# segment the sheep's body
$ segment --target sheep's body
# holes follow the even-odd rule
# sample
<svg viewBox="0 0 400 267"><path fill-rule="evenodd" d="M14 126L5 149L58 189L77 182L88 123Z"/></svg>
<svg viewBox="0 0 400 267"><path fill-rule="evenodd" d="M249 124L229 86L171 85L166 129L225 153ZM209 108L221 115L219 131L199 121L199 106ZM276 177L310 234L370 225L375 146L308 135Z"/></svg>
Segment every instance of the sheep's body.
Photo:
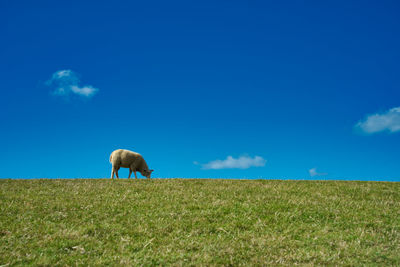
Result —
<svg viewBox="0 0 400 267"><path fill-rule="evenodd" d="M129 168L129 179L133 171L137 179L136 171L139 171L144 177L150 178L151 172L154 170L149 170L148 165L140 154L132 151L121 149L119 149L112 152L110 156L110 162L112 165L112 169L111 178L113 179L115 173L117 178L119 178L118 171L120 167Z"/></svg>

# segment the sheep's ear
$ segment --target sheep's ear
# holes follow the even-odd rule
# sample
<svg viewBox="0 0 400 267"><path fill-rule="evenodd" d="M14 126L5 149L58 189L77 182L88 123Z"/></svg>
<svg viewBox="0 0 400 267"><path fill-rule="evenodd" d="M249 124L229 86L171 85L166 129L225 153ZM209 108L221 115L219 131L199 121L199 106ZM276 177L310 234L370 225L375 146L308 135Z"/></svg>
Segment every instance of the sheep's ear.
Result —
<svg viewBox="0 0 400 267"><path fill-rule="evenodd" d="M149 172L153 172L155 170L149 170Z"/></svg>

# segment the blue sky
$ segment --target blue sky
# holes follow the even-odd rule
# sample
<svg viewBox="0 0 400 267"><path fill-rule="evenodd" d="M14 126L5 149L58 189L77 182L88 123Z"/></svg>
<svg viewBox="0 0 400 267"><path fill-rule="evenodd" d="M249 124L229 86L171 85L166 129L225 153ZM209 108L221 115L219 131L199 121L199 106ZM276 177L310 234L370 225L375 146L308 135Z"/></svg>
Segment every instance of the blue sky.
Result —
<svg viewBox="0 0 400 267"><path fill-rule="evenodd" d="M153 177L189 177L307 179L400 180L400 15L400 4L396 1L125 1L0 1L0 124L0 178L68 177L109 177L111 169L108 159L113 149L124 148L141 153L154 171ZM127 169L119 171L121 176L127 177Z"/></svg>

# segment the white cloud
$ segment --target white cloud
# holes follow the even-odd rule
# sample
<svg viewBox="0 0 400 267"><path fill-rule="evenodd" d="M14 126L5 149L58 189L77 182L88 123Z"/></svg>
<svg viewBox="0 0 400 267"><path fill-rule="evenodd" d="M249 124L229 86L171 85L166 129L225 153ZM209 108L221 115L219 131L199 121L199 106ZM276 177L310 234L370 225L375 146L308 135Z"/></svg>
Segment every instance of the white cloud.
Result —
<svg viewBox="0 0 400 267"><path fill-rule="evenodd" d="M71 86L71 91L77 94L84 96L89 97L96 93L98 89L91 86L77 87L79 86Z"/></svg>
<svg viewBox="0 0 400 267"><path fill-rule="evenodd" d="M371 134L383 131L396 132L400 131L400 107L395 107L383 113L378 113L367 116L364 120L357 123L356 128L360 129L366 133Z"/></svg>
<svg viewBox="0 0 400 267"><path fill-rule="evenodd" d="M71 70L63 70L59 71L53 74L53 78L58 78L69 77L71 80L71 78L76 77L76 73L75 75Z"/></svg>
<svg viewBox="0 0 400 267"><path fill-rule="evenodd" d="M309 172L310 176L314 177L315 176L324 176L328 174L326 173L318 173L316 168L313 168L309 170Z"/></svg>
<svg viewBox="0 0 400 267"><path fill-rule="evenodd" d="M252 167L261 167L265 166L266 162L266 160L259 156L254 156L256 157L252 158L248 156L240 156L240 157L236 159L231 156L229 156L224 160L215 160L202 165L203 170L204 169L220 169L233 168L246 169Z"/></svg>
<svg viewBox="0 0 400 267"><path fill-rule="evenodd" d="M78 74L70 70L61 70L56 72L52 75L51 79L46 82L46 85L53 88L53 94L57 95L66 96L70 95L72 93L87 98L91 97L98 92L99 89L92 86L91 85L79 86L80 80Z"/></svg>

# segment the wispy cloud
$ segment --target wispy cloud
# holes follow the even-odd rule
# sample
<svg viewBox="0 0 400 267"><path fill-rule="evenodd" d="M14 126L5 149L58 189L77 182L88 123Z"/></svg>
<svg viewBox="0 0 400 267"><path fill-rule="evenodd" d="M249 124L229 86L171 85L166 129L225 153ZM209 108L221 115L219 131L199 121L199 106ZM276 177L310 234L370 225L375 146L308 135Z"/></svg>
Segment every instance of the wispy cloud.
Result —
<svg viewBox="0 0 400 267"><path fill-rule="evenodd" d="M309 170L309 172L310 176L314 177L315 176L324 176L328 174L326 173L321 173L317 172L317 169L315 168L313 168Z"/></svg>
<svg viewBox="0 0 400 267"><path fill-rule="evenodd" d="M265 166L266 162L266 160L259 156L254 156L256 157L252 158L248 156L241 156L238 158L233 158L232 156L228 156L225 160L214 160L202 165L203 170L204 169L226 169L231 168L246 169L252 167L261 167ZM195 162L193 163L197 164L199 163Z"/></svg>
<svg viewBox="0 0 400 267"><path fill-rule="evenodd" d="M56 72L52 75L51 79L46 82L46 85L53 89L52 93L55 95L64 96L69 96L70 94L74 94L78 95L82 97L89 98L96 94L99 89L94 87L90 85L80 86L80 82L79 75L71 70L61 70Z"/></svg>
<svg viewBox="0 0 400 267"><path fill-rule="evenodd" d="M396 132L400 131L400 107L395 107L385 112L373 114L368 116L363 120L357 123L355 127L361 130L366 133L371 134L381 132L383 131Z"/></svg>

